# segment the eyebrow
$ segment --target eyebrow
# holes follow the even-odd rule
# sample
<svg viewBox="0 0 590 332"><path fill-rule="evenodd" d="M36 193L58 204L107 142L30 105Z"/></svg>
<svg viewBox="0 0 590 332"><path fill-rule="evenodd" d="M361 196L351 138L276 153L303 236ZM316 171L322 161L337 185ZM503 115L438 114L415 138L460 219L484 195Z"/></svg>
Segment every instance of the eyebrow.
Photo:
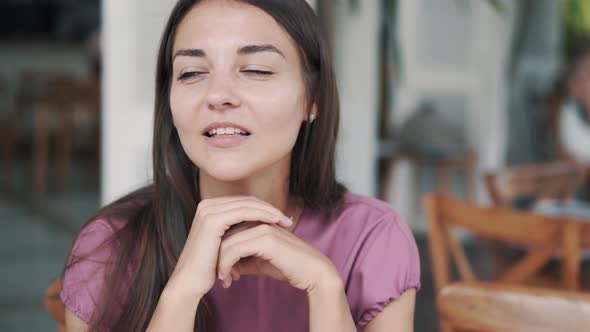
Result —
<svg viewBox="0 0 590 332"><path fill-rule="evenodd" d="M237 54L242 56L252 54L258 53L269 52L275 53L285 58L284 54L276 47L270 44L266 44L262 45L249 45L238 48ZM180 49L174 54L173 58L174 60L177 56L200 57L206 57L206 52L201 49Z"/></svg>
<svg viewBox="0 0 590 332"><path fill-rule="evenodd" d="M264 44L266 45L250 45L242 47L237 51L238 55L245 55L264 52L272 52L278 54L284 58L285 58L284 54L276 47L272 45L268 44Z"/></svg>

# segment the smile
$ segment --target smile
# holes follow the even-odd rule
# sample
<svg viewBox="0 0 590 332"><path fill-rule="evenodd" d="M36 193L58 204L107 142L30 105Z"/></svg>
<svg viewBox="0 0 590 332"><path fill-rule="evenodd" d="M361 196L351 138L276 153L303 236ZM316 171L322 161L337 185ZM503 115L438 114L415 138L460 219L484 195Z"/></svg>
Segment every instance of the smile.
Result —
<svg viewBox="0 0 590 332"><path fill-rule="evenodd" d="M213 129L205 133L205 136L209 137L224 136L248 136L251 134L238 128L228 127L225 128L219 128Z"/></svg>

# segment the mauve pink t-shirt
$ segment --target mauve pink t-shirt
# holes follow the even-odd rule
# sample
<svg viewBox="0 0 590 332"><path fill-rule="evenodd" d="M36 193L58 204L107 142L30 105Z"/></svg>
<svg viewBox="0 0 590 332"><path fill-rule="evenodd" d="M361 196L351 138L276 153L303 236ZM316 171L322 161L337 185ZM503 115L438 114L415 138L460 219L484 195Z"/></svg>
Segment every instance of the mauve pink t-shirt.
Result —
<svg viewBox="0 0 590 332"><path fill-rule="evenodd" d="M342 210L328 217L305 208L294 231L295 235L315 247L330 258L342 278L352 316L359 331L387 305L407 290L420 288L420 266L418 250L413 236L405 222L390 205L376 199L347 192ZM308 302L304 293L283 282L264 276L244 276L228 289L223 289L219 280L206 296L214 310L213 331L222 332L244 331L269 332L275 331L292 332L308 331L309 322ZM61 297L67 308L83 320L89 323L104 281L104 263L112 256L104 250L99 250L96 260L83 261L66 270ZM113 229L105 220L97 220L83 230L76 240L72 252L77 255L87 253L113 233Z"/></svg>

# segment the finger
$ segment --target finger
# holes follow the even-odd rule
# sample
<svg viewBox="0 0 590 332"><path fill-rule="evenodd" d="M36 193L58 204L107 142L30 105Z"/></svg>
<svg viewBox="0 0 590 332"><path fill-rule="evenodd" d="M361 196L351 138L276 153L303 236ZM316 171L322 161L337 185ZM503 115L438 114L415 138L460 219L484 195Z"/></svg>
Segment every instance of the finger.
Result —
<svg viewBox="0 0 590 332"><path fill-rule="evenodd" d="M231 226L224 234L222 238L223 239L233 236L235 234L257 226L263 224L265 224L259 221L245 221L241 223L236 225Z"/></svg>
<svg viewBox="0 0 590 332"><path fill-rule="evenodd" d="M286 216L282 211L268 203L264 201L254 198L246 198L239 200L235 200L225 203L216 204L208 207L207 210L210 213L216 213L226 211L237 208L244 207L248 207L257 208L262 210L266 210L280 217L281 225L287 227L292 225L292 219Z"/></svg>
<svg viewBox="0 0 590 332"><path fill-rule="evenodd" d="M229 248L240 242L247 241L251 241L263 236L272 235L273 230L271 225L266 224L262 224L234 234L233 235L222 240L219 250L220 254L225 251Z"/></svg>
<svg viewBox="0 0 590 332"><path fill-rule="evenodd" d="M235 195L233 196L224 196L213 198L205 199L200 201L199 205L203 207L212 206L220 204L224 204L235 201L241 201L251 199L252 196L242 195Z"/></svg>
<svg viewBox="0 0 590 332"><path fill-rule="evenodd" d="M207 217L207 223L216 227L221 227L223 233L219 234L220 238L231 226L236 225L245 221L259 221L268 224L278 224L280 220L279 217L265 210L253 208L249 208L240 207L231 210L209 215Z"/></svg>
<svg viewBox="0 0 590 332"><path fill-rule="evenodd" d="M257 198L248 196L240 197L239 196L227 199L221 199L216 202L211 202L200 209L200 212L208 214L217 213L243 207L250 207L268 211L280 217L282 226L289 226L292 224L292 220L283 214L283 212L277 208L266 202Z"/></svg>
<svg viewBox="0 0 590 332"><path fill-rule="evenodd" d="M252 256L258 257L267 260L271 260L277 254L270 241L268 236L258 238L254 241L242 241L235 244L220 251L218 261L218 269L220 279L226 279L231 269L240 259ZM240 233L241 234L247 232L247 231Z"/></svg>

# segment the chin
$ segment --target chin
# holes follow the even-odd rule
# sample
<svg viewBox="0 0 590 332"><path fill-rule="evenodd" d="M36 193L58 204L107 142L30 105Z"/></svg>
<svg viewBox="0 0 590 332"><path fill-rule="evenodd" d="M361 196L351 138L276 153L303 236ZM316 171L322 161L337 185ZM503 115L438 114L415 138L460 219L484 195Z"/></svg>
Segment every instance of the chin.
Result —
<svg viewBox="0 0 590 332"><path fill-rule="evenodd" d="M210 176L220 181L232 182L242 180L247 178L255 172L249 168L245 167L244 162L240 163L212 163L204 166L199 169L206 172Z"/></svg>

